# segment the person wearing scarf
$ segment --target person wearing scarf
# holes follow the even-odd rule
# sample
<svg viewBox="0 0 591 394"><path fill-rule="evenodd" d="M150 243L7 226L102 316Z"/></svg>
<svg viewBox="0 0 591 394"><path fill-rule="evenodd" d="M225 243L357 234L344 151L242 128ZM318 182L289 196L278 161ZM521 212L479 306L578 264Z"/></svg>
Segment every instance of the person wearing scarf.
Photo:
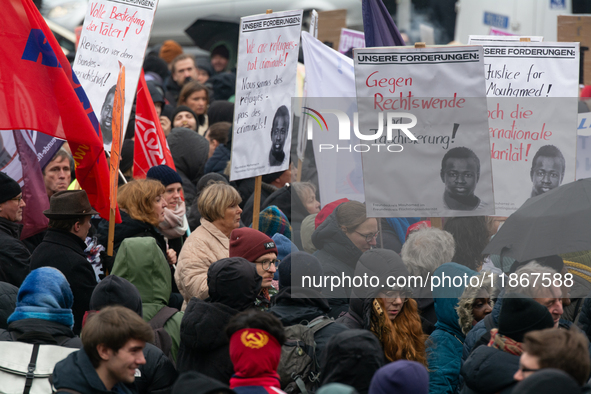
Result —
<svg viewBox="0 0 591 394"><path fill-rule="evenodd" d="M284 393L281 389L281 384L277 371L281 355L281 347L285 342L285 335L283 326L279 320L270 314L251 309L235 316L227 326L226 333L230 341L229 350L235 373L230 380L230 388L238 394L265 394L269 393L278 394Z"/></svg>
<svg viewBox="0 0 591 394"><path fill-rule="evenodd" d="M460 394L468 394L486 392L509 392L516 383L513 377L519 368L519 359L523 351L523 339L526 333L553 327L554 323L553 319L547 308L534 300L518 293L510 294L510 298L504 298L499 317L499 329L491 329L491 338L486 347L484 343L474 349L460 370L466 384Z"/></svg>

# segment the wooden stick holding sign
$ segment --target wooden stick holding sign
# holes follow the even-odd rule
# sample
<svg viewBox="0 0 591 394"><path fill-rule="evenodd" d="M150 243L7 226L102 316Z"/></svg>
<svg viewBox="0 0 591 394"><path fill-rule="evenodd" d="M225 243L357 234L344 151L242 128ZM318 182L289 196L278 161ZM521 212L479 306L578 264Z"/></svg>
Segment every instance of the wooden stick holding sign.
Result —
<svg viewBox="0 0 591 394"><path fill-rule="evenodd" d="M121 146L121 139L124 120L125 90L125 67L119 62L120 69L116 87L112 112L112 124L113 138L111 150L110 165L110 208L109 227L107 247L107 252L108 256L113 256L115 223L115 214L117 206L117 197L119 169Z"/></svg>
<svg viewBox="0 0 591 394"><path fill-rule="evenodd" d="M261 196L262 176L256 176L255 179L254 201L253 206L253 215L252 228L258 231L259 225L260 202ZM273 12L272 9L267 9L266 14L270 14Z"/></svg>

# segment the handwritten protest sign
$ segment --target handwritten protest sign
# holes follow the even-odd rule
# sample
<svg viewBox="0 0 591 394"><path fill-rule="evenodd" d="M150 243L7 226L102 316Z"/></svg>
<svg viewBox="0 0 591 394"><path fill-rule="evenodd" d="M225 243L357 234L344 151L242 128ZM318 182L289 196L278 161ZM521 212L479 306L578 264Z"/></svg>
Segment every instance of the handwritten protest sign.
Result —
<svg viewBox="0 0 591 394"><path fill-rule="evenodd" d="M355 72L358 108L358 137L362 140L359 149L362 153L364 186L368 216L377 217L440 216L472 216L494 213L486 102L484 90L483 51L478 47L444 47L419 49L399 48L370 48L354 50Z"/></svg>
<svg viewBox="0 0 591 394"><path fill-rule="evenodd" d="M292 125L291 98L295 93L297 63L302 16L302 10L250 16L241 19L237 71L233 135L231 179L237 180L286 170L291 162L289 157Z"/></svg>
<svg viewBox="0 0 591 394"><path fill-rule="evenodd" d="M497 216L508 216L521 206L528 198L538 195L575 179L576 130L579 57L579 43L564 43L490 42L482 43L485 59L484 67L488 100L488 112L496 212Z"/></svg>
<svg viewBox="0 0 591 394"><path fill-rule="evenodd" d="M126 70L124 120L122 131L126 130L145 53L158 0L93 0L89 2L73 68L93 107L99 120L105 149L109 151L113 140L112 129L112 109L120 62L124 65Z"/></svg>

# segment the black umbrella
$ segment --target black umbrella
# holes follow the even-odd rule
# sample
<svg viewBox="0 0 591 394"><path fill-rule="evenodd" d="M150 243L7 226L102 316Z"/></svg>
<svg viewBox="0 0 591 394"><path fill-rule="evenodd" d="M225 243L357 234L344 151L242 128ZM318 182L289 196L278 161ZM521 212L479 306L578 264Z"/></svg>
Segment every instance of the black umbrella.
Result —
<svg viewBox="0 0 591 394"><path fill-rule="evenodd" d="M495 254L514 258L519 262L546 256L586 250L591 250L591 178L569 183L528 200L516 211L509 217L484 250L482 254Z"/></svg>

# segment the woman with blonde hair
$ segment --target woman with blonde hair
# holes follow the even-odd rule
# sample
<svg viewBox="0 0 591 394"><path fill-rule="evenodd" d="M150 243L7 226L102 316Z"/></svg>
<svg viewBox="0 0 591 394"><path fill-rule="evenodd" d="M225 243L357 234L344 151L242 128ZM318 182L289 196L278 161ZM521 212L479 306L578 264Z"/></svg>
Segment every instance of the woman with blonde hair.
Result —
<svg viewBox="0 0 591 394"><path fill-rule="evenodd" d="M197 132L203 136L209 127L209 123L207 113L210 101L208 88L196 81L190 81L184 85L179 95L177 106L188 106L197 116Z"/></svg>
<svg viewBox="0 0 591 394"><path fill-rule="evenodd" d="M199 196L197 205L201 218L200 225L187 239L181 251L175 275L175 280L180 292L184 296L183 310L192 297L206 299L210 293L207 284L207 273L211 264L221 259L229 257L229 240L231 232L236 228L240 227L240 215L242 210L239 206L241 198L238 192L231 186L222 182L214 182L205 188Z"/></svg>
<svg viewBox="0 0 591 394"><path fill-rule="evenodd" d="M137 179L119 187L117 200L120 210L122 222L115 225L114 250L117 251L123 240L127 238L138 237L153 237L170 265L176 264L176 252L168 247L164 237L156 227L164 220L164 208L168 207L164 196L165 188L160 181L149 179ZM99 243L107 247L108 221L102 221L99 225Z"/></svg>
<svg viewBox="0 0 591 394"><path fill-rule="evenodd" d="M352 293L348 312L336 321L354 329L366 329L372 332L379 340L383 348L385 359L390 362L400 360L415 361L427 366L425 341L427 337L423 332L421 318L418 311L417 302L411 298L412 293L408 287L391 286L387 283L388 278L401 278L397 283L402 283L402 277L406 281L409 276L408 270L398 255L393 251L385 249L374 249L364 253L358 261L355 272L355 277L378 277L385 287L358 287Z"/></svg>

